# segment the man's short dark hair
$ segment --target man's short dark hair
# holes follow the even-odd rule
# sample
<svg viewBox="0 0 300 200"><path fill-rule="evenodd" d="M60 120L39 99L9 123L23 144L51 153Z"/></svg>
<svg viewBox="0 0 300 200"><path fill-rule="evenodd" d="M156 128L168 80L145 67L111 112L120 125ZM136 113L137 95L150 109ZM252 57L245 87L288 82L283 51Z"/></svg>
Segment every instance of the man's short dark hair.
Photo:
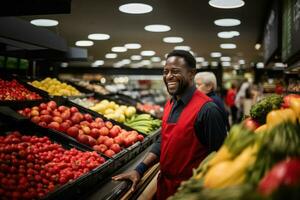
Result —
<svg viewBox="0 0 300 200"><path fill-rule="evenodd" d="M176 56L184 58L185 61L188 67L192 68L196 68L196 61L194 57L189 51L181 50L174 50L167 55L167 60L169 57Z"/></svg>

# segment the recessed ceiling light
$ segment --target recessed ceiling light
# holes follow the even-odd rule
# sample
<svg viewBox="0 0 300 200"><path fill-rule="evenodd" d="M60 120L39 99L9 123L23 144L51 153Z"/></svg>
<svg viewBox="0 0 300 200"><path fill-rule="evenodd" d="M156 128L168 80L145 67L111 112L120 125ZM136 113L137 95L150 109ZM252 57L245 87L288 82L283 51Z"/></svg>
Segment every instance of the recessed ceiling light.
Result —
<svg viewBox="0 0 300 200"><path fill-rule="evenodd" d="M148 25L144 27L145 30L151 32L166 32L171 30L171 27L167 25L158 24L154 24L152 25Z"/></svg>
<svg viewBox="0 0 300 200"><path fill-rule="evenodd" d="M116 52L126 52L127 50L127 48L125 47L119 46L115 46L117 47L112 47L111 51Z"/></svg>
<svg viewBox="0 0 300 200"><path fill-rule="evenodd" d="M152 57L151 60L153 62L160 62L161 60L161 58L159 57Z"/></svg>
<svg viewBox="0 0 300 200"><path fill-rule="evenodd" d="M88 35L88 39L95 40L106 40L110 39L110 35L101 33L96 33L94 34L90 34Z"/></svg>
<svg viewBox="0 0 300 200"><path fill-rule="evenodd" d="M212 61L211 64L211 66L216 67L218 66L218 62L214 61Z"/></svg>
<svg viewBox="0 0 300 200"><path fill-rule="evenodd" d="M238 8L244 6L245 2L242 0L210 0L209 3L210 6L217 8L225 9L229 9Z"/></svg>
<svg viewBox="0 0 300 200"><path fill-rule="evenodd" d="M221 57L220 60L224 62L230 62L231 60L231 58L227 56L228 57L225 56L223 57Z"/></svg>
<svg viewBox="0 0 300 200"><path fill-rule="evenodd" d="M237 62L241 65L245 64L245 60L242 59Z"/></svg>
<svg viewBox="0 0 300 200"><path fill-rule="evenodd" d="M142 51L141 54L143 56L151 56L155 55L155 51L149 50L144 50L146 51Z"/></svg>
<svg viewBox="0 0 300 200"><path fill-rule="evenodd" d="M224 67L228 67L232 65L231 64L230 62L222 62L222 66Z"/></svg>
<svg viewBox="0 0 300 200"><path fill-rule="evenodd" d="M258 62L256 65L257 68L264 68L264 63L262 62Z"/></svg>
<svg viewBox="0 0 300 200"><path fill-rule="evenodd" d="M67 67L68 67L68 63L67 62L63 62L59 65L64 68Z"/></svg>
<svg viewBox="0 0 300 200"><path fill-rule="evenodd" d="M241 21L237 19L225 18L227 19L219 19L214 21L214 24L218 26L226 26L224 27L236 26L241 24Z"/></svg>
<svg viewBox="0 0 300 200"><path fill-rule="evenodd" d="M132 55L131 58L131 60L136 61L143 59L142 58L142 56L138 55Z"/></svg>
<svg viewBox="0 0 300 200"><path fill-rule="evenodd" d="M47 27L56 26L58 25L58 21L57 20L47 19L34 19L36 20L31 20L30 23L34 25L39 26Z"/></svg>
<svg viewBox="0 0 300 200"><path fill-rule="evenodd" d="M181 50L190 51L191 49L191 47L189 46L175 46L174 49L177 50Z"/></svg>
<svg viewBox="0 0 300 200"><path fill-rule="evenodd" d="M219 52L213 52L209 55L211 55L211 57L216 58L217 57L221 57L221 53Z"/></svg>
<svg viewBox="0 0 300 200"><path fill-rule="evenodd" d="M196 62L200 63L205 61L206 60L202 57L196 57Z"/></svg>
<svg viewBox="0 0 300 200"><path fill-rule="evenodd" d="M225 44L220 44L220 48L225 49L235 49L236 48L236 44L230 43L223 43Z"/></svg>
<svg viewBox="0 0 300 200"><path fill-rule="evenodd" d="M117 58L117 54L115 53L107 53L105 56L105 58L110 59L112 59Z"/></svg>
<svg viewBox="0 0 300 200"><path fill-rule="evenodd" d="M131 60L129 59L123 59L121 62L125 65L132 63L131 62Z"/></svg>
<svg viewBox="0 0 300 200"><path fill-rule="evenodd" d="M123 45L128 49L137 49L141 48L141 45L137 43L130 43Z"/></svg>
<svg viewBox="0 0 300 200"><path fill-rule="evenodd" d="M151 61L149 60L143 60L142 59L141 64L146 65L150 65L151 63Z"/></svg>
<svg viewBox="0 0 300 200"><path fill-rule="evenodd" d="M97 61L93 62L91 66L93 67L97 67L103 65L104 63L104 61L102 60L95 60Z"/></svg>
<svg viewBox="0 0 300 200"><path fill-rule="evenodd" d="M258 50L261 48L261 44L260 43L256 43L255 45L255 49Z"/></svg>
<svg viewBox="0 0 300 200"><path fill-rule="evenodd" d="M232 38L236 36L238 36L241 34L237 31L224 31L220 32L217 34L219 38L223 38L227 39L228 38Z"/></svg>
<svg viewBox="0 0 300 200"><path fill-rule="evenodd" d="M180 43L184 41L185 40L181 37L167 37L163 38L163 41L166 43Z"/></svg>
<svg viewBox="0 0 300 200"><path fill-rule="evenodd" d="M75 45L78 46L91 46L95 43L93 41L85 40L78 40L80 41L76 41Z"/></svg>
<svg viewBox="0 0 300 200"><path fill-rule="evenodd" d="M122 5L119 8L120 11L125 13L132 14L143 14L151 12L153 10L152 6L146 4L140 3L130 3Z"/></svg>

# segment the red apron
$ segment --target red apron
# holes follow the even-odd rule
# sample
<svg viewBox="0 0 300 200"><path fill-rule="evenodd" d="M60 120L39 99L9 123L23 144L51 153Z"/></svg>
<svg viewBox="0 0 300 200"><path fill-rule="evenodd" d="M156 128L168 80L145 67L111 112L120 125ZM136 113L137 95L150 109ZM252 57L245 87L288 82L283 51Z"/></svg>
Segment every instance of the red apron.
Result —
<svg viewBox="0 0 300 200"><path fill-rule="evenodd" d="M199 111L206 102L211 101L210 98L197 90L196 89L191 99L183 110L179 117L177 123L167 123L167 120L171 111L172 105L169 100L166 104L162 121L162 134L160 162L160 168L161 172L158 178L157 191L156 198L159 200L164 200L175 193L181 182L188 179L192 176L192 169L197 167L200 163L207 155L207 151L203 145L199 141L195 133L194 124Z"/></svg>

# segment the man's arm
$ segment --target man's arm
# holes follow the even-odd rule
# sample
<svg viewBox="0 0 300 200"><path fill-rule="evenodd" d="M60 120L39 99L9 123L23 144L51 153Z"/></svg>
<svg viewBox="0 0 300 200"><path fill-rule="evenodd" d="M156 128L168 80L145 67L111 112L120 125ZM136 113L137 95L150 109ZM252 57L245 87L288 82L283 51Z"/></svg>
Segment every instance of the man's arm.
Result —
<svg viewBox="0 0 300 200"><path fill-rule="evenodd" d="M194 125L196 133L197 136L201 144L205 145L207 147L208 151L209 152L218 150L222 145L227 134L226 127L226 123L219 108L212 102L208 102L202 107L198 114L196 121Z"/></svg>
<svg viewBox="0 0 300 200"><path fill-rule="evenodd" d="M136 186L140 180L143 175L148 169L159 161L160 151L160 146L161 140L159 137L159 140L153 144L152 148L149 153L147 153L144 159L134 170L121 174L112 177L113 180L130 180L132 181L132 185L131 190L134 191Z"/></svg>

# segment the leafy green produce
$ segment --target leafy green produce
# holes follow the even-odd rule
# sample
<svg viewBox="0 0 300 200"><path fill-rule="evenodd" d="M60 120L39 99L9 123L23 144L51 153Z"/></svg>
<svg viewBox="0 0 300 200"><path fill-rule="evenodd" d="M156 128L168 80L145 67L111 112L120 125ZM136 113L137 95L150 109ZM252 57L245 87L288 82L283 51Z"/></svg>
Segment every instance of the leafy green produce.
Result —
<svg viewBox="0 0 300 200"><path fill-rule="evenodd" d="M283 97L279 95L273 94L261 100L257 103L251 107L250 112L250 116L261 124L265 124L267 114L272 110L278 109L280 108L283 101Z"/></svg>

